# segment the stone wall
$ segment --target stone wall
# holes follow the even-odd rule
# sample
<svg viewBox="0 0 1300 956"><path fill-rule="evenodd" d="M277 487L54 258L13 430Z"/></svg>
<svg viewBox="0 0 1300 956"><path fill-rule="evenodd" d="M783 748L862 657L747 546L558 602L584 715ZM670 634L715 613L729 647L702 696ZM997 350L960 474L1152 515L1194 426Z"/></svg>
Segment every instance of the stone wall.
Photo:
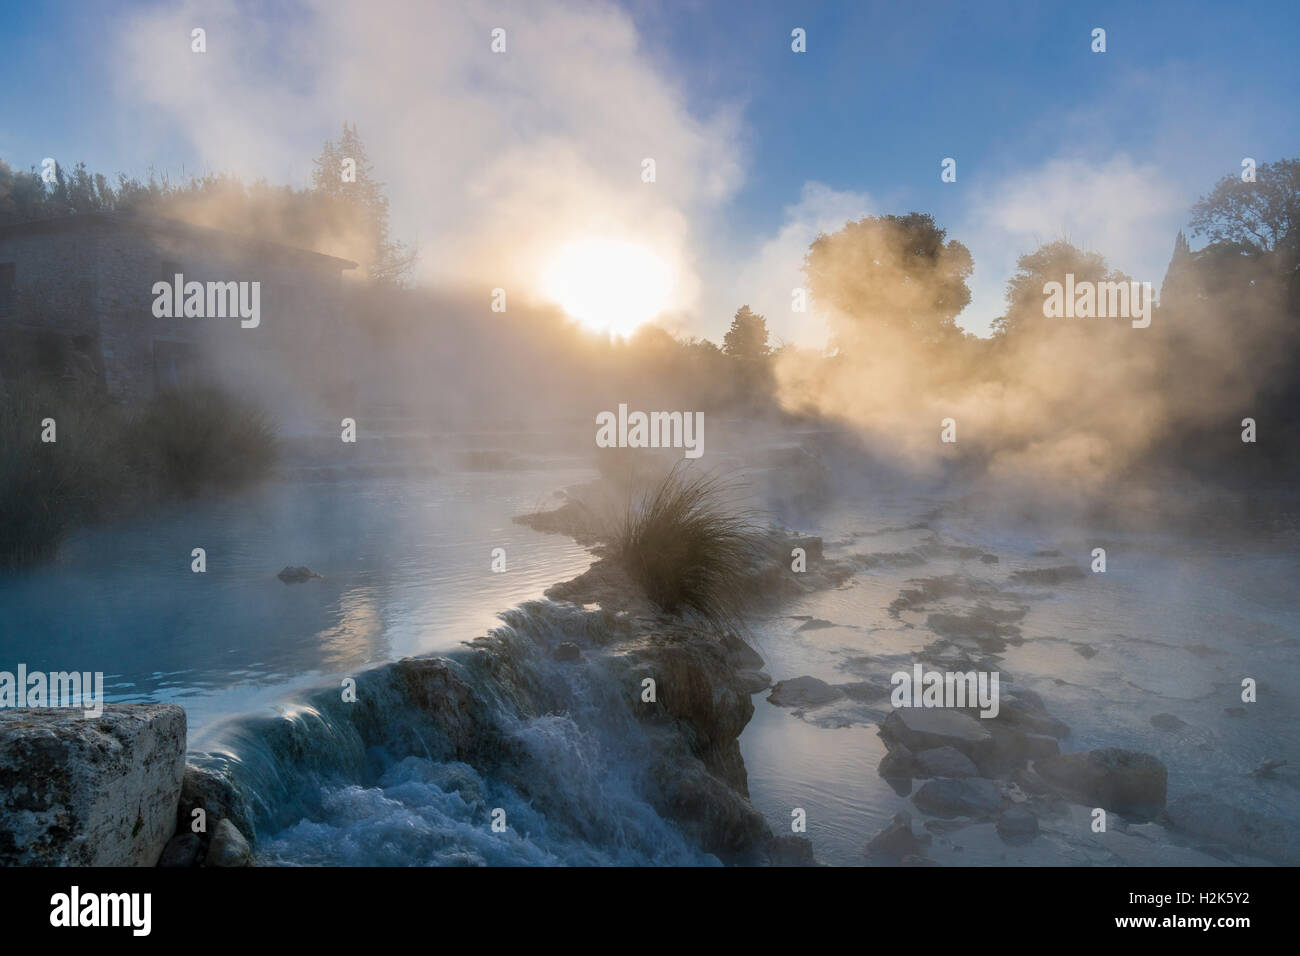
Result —
<svg viewBox="0 0 1300 956"><path fill-rule="evenodd" d="M90 373L112 398L133 404L145 400L167 381L178 356L193 356L183 376L194 381L214 381L237 391L254 390L273 405L293 403L311 407L316 389L328 389L339 368L347 334L340 307L341 262L301 255L286 247L251 244L232 235L180 227L160 229L134 223L90 222L47 234L0 237L0 263L16 263L14 308L0 320L0 374L9 377L31 370L33 347L22 344L53 332L69 342L89 343L99 365ZM242 328L239 318L154 318L154 282L172 280L172 273L164 274L164 262L177 263L186 281L260 282L260 321L257 328Z"/></svg>

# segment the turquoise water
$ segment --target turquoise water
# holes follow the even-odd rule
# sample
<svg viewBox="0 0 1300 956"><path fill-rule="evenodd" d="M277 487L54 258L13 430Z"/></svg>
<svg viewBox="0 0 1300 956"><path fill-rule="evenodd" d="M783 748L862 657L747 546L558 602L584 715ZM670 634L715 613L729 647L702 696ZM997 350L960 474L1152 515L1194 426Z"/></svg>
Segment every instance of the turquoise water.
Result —
<svg viewBox="0 0 1300 956"><path fill-rule="evenodd" d="M189 715L191 748L201 743L207 727L226 716L271 710L294 691L325 683L399 657L447 650L497 624L497 613L581 572L591 563L588 553L565 536L541 534L511 520L515 514L555 506L554 491L594 475L575 459L542 459L507 471L454 471L412 466L394 477L334 474L321 481L313 469L300 469L246 494L173 506L147 516L78 533L65 544L55 562L26 573L0 575L0 660L38 670L103 671L109 701L156 700L183 704ZM307 565L324 577L287 585L275 576L286 565ZM206 572L192 572L192 549L206 549ZM492 551L505 549L505 573L492 572Z"/></svg>

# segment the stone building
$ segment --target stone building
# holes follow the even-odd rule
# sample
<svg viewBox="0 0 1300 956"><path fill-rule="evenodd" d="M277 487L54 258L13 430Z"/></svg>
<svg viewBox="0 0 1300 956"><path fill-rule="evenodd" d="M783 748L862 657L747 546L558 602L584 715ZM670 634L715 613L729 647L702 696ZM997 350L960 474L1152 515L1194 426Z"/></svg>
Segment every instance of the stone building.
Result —
<svg viewBox="0 0 1300 956"><path fill-rule="evenodd" d="M124 213L88 213L0 227L0 380L34 375L100 390L116 400L136 404L168 386L210 382L274 394L276 388L300 395L337 385L339 356L347 351L348 330L341 305L343 272L357 266L350 261L282 244L162 218ZM200 296L178 317L158 317L156 283L177 284L176 276ZM237 291L251 291L256 286L257 322L240 320Z"/></svg>

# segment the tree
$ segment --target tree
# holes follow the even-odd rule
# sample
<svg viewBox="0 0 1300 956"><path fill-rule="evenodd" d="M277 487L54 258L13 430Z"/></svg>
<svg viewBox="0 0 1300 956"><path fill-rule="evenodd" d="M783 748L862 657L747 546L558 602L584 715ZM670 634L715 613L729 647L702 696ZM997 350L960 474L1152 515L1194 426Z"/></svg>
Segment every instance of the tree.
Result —
<svg viewBox="0 0 1300 956"><path fill-rule="evenodd" d="M1300 241L1297 226L1300 222L1300 159L1282 159L1274 163L1258 165L1255 182L1243 182L1239 176L1228 175L1218 182L1212 192L1193 206L1191 224L1195 235L1207 235L1211 243L1226 241L1252 246L1265 253L1289 250L1293 256Z"/></svg>
<svg viewBox="0 0 1300 956"><path fill-rule="evenodd" d="M1167 310L1178 311L1198 296L1198 284L1194 259L1184 233L1180 230L1177 234L1173 253L1160 289L1160 307L1162 311Z"/></svg>
<svg viewBox="0 0 1300 956"><path fill-rule="evenodd" d="M15 171L0 159L0 224L20 222L48 217L50 213L45 206L45 189L39 175L34 170L27 172Z"/></svg>
<svg viewBox="0 0 1300 956"><path fill-rule="evenodd" d="M1193 207L1191 225L1195 234L1208 236L1210 244L1196 254L1207 270L1218 275L1207 276L1207 281L1223 285L1240 284L1246 271L1253 270L1258 279L1250 283L1278 281L1284 284L1291 314L1300 313L1300 159L1283 159L1257 166L1255 182L1244 182L1236 175L1225 176L1210 193Z"/></svg>
<svg viewBox="0 0 1300 956"><path fill-rule="evenodd" d="M749 360L759 360L769 355L768 340L768 332L764 316L752 312L748 305L743 305L735 314L730 328L724 337L722 352L731 357Z"/></svg>
<svg viewBox="0 0 1300 956"><path fill-rule="evenodd" d="M368 277L381 283L397 285L403 284L416 258L414 251L391 239L389 231L389 205L382 182L378 181L356 127L345 122L340 142L326 141L319 156L313 162L313 190L340 211L344 220L361 235L363 264Z"/></svg>
<svg viewBox="0 0 1300 956"><path fill-rule="evenodd" d="M1050 282L1064 283L1067 275L1073 275L1075 286L1082 282L1098 283L1127 281L1127 276L1108 269L1105 258L1098 253L1081 250L1066 240L1059 239L1043 245L1033 252L1022 255L1017 260L1018 271L1007 284L1007 313L993 321L994 335L1005 336L1022 332L1034 327L1043 327L1044 317L1045 285Z"/></svg>
<svg viewBox="0 0 1300 956"><path fill-rule="evenodd" d="M869 339L876 328L896 330L920 342L939 342L959 333L954 318L970 301L971 294L966 282L973 270L973 259L962 243L946 239L946 230L938 227L930 214L913 213L903 216L868 217L849 223L832 235L821 234L812 244L803 266L814 301L831 310L836 329L836 344L846 348Z"/></svg>

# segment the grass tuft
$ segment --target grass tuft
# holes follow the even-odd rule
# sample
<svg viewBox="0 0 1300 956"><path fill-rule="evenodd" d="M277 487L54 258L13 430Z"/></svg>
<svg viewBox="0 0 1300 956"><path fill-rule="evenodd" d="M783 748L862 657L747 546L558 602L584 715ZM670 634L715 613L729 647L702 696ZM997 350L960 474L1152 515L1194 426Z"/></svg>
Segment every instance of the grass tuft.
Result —
<svg viewBox="0 0 1300 956"><path fill-rule="evenodd" d="M717 629L744 631L742 613L746 591L744 584L761 550L760 528L754 510L734 510L735 485L720 478L705 474L690 476L680 463L634 506L630 506L613 540L613 556L642 587L649 599L670 614L691 610Z"/></svg>

